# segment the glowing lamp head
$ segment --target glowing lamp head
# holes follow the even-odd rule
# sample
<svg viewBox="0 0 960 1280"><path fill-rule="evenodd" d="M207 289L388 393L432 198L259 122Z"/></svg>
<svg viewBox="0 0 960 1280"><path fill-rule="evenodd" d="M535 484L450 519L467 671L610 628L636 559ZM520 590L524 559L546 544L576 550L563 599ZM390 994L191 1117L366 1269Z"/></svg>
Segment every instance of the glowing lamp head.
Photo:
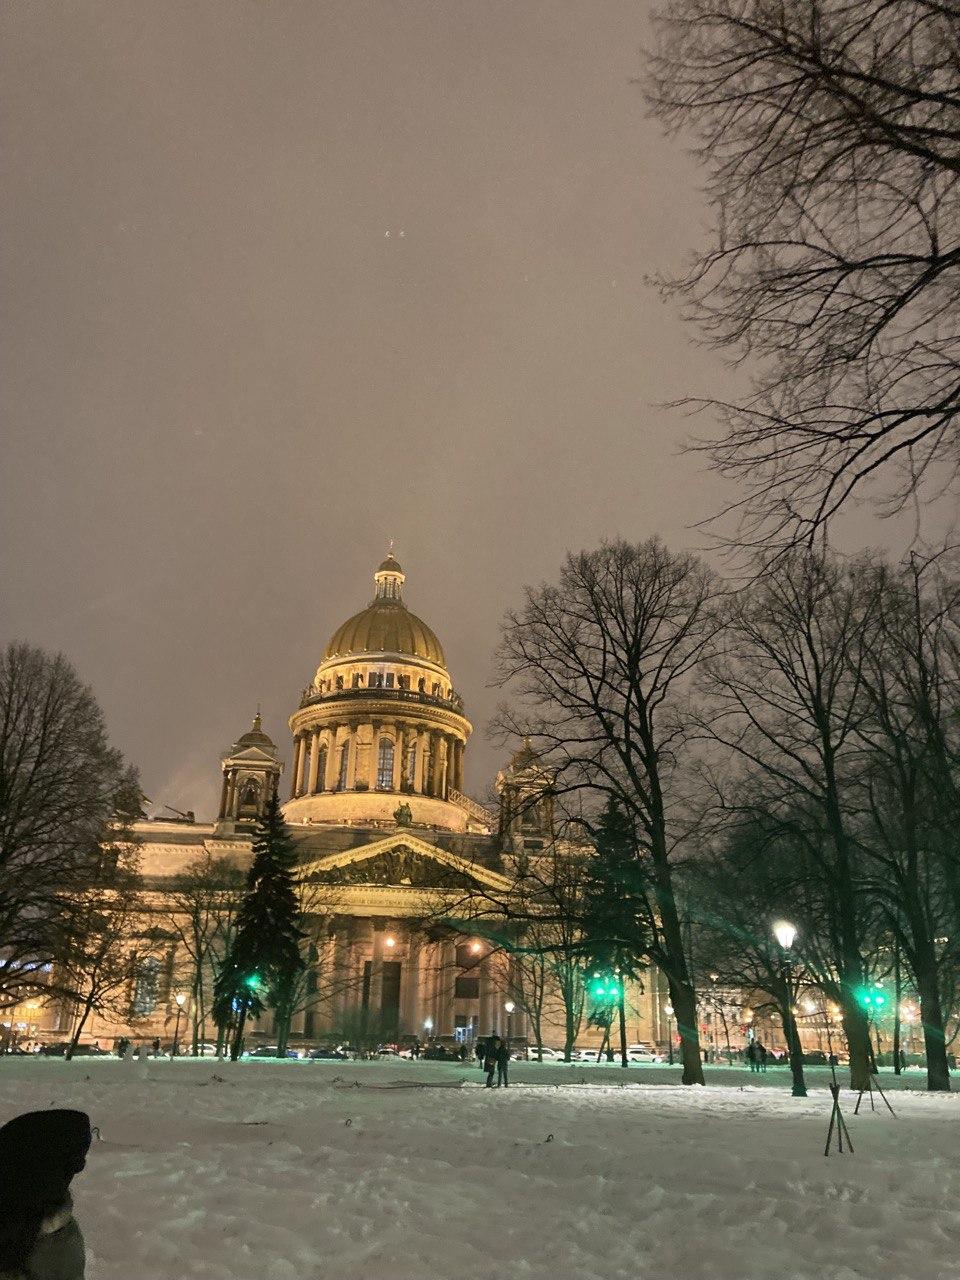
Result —
<svg viewBox="0 0 960 1280"><path fill-rule="evenodd" d="M392 936L388 936L384 939L386 948L393 948L396 944L396 939Z"/></svg>
<svg viewBox="0 0 960 1280"><path fill-rule="evenodd" d="M504 1003L504 1008L508 1015L513 1013L516 1006L514 1002L509 1000Z"/></svg>
<svg viewBox="0 0 960 1280"><path fill-rule="evenodd" d="M664 1012L668 1018L673 1016L674 1010L673 1005L668 1003L663 1006Z"/></svg>
<svg viewBox="0 0 960 1280"><path fill-rule="evenodd" d="M186 1001L186 996L182 993L177 993L175 996L175 1001L178 1006L182 1009Z"/></svg>
<svg viewBox="0 0 960 1280"><path fill-rule="evenodd" d="M773 932L777 942L781 948L787 951L792 947L797 935L797 928L790 923L782 920L775 923L773 927Z"/></svg>
<svg viewBox="0 0 960 1280"><path fill-rule="evenodd" d="M432 1030L434 1024L432 1018L429 1017L424 1020L424 1028L428 1033Z"/></svg>
<svg viewBox="0 0 960 1280"><path fill-rule="evenodd" d="M481 945L479 941L474 941L471 945L470 949L473 954L478 954L481 950Z"/></svg>

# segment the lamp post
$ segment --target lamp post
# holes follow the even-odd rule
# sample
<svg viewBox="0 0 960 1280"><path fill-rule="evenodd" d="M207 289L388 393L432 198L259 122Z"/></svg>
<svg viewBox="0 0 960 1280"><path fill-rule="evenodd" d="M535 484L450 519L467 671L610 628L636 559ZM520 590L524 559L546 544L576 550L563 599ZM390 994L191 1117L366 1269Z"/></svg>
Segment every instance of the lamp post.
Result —
<svg viewBox="0 0 960 1280"><path fill-rule="evenodd" d="M512 1041L512 1015L516 1007L514 1001L508 1000L504 1004L504 1009L507 1016L507 1037L508 1041Z"/></svg>
<svg viewBox="0 0 960 1280"><path fill-rule="evenodd" d="M674 1010L672 1004L668 1003L664 1005L664 1012L667 1016L668 1022L668 1062L670 1066L674 1065L673 1043L672 1032L672 1021Z"/></svg>
<svg viewBox="0 0 960 1280"><path fill-rule="evenodd" d="M792 1097L807 1097L807 1092L804 1078L802 1052L794 1008L795 995L793 981L791 950L797 935L797 928L785 920L774 923L773 932L782 953L783 974L786 990L785 1029L792 1073Z"/></svg>
<svg viewBox="0 0 960 1280"><path fill-rule="evenodd" d="M175 996L175 1000L177 1007L177 1013L171 1058L176 1058L178 1049L180 1022L186 998L185 993L179 992Z"/></svg>
<svg viewBox="0 0 960 1280"><path fill-rule="evenodd" d="M423 1025L425 1034L428 1040L430 1039L434 1024L432 1018L428 1017L424 1021Z"/></svg>

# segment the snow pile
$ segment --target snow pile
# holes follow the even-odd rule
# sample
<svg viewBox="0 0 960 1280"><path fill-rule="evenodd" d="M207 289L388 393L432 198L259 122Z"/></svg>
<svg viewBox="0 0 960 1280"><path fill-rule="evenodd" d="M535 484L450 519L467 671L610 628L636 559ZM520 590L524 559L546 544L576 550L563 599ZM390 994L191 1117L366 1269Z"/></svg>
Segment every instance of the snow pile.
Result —
<svg viewBox="0 0 960 1280"><path fill-rule="evenodd" d="M476 1069L424 1064L163 1062L134 1073L118 1061L5 1060L0 1065L0 1121L30 1107L75 1106L88 1110L102 1135L75 1187L77 1213L88 1241L88 1280L202 1277L212 1280L429 1280L481 1276L550 1280L604 1276L605 1280L874 1280L951 1280L959 1274L957 1234L960 1175L956 1160L956 1098L899 1091L893 1099L898 1119L882 1109L853 1117L853 1098L843 1099L856 1155L823 1157L830 1099L823 1086L796 1101L768 1075L761 1087L646 1085L644 1074L582 1073L556 1068L516 1067L510 1091L485 1091Z"/></svg>

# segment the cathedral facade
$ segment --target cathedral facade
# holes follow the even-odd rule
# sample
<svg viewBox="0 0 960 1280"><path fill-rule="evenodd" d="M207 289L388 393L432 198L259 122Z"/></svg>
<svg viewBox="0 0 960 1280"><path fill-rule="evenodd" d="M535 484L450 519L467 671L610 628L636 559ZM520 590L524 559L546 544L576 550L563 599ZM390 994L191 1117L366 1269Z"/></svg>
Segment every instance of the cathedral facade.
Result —
<svg viewBox="0 0 960 1280"><path fill-rule="evenodd" d="M290 1029L290 1046L306 1048L369 1038L398 1044L417 1038L453 1047L494 1031L531 1044L535 1040L523 963L507 911L497 915L516 887L518 860L557 854L548 782L533 752L521 750L497 777L498 811L490 811L464 795L464 758L472 728L435 632L404 603L404 572L391 553L376 570L372 603L334 630L319 665L288 720L292 741L287 764L257 717L221 759L220 807L215 821L147 819L136 824L148 910L139 933L132 986L115 1008L92 1016L82 1038L111 1048L117 1039L216 1039L208 1012L212 974L198 987L188 925L177 914L192 910L182 887L200 868L235 868L237 878L250 864L254 829L270 796L279 789L286 821L297 846L299 886L308 935L307 968ZM648 1044L665 1043L662 982L655 973L629 997L630 1037ZM25 1025L42 1040L64 1039L71 1033L71 1009L50 1006ZM535 1018L544 1045L563 1045L564 1011L554 998L542 1002ZM251 1025L246 1047L277 1043L272 1013ZM584 1011L581 1045L592 1040Z"/></svg>

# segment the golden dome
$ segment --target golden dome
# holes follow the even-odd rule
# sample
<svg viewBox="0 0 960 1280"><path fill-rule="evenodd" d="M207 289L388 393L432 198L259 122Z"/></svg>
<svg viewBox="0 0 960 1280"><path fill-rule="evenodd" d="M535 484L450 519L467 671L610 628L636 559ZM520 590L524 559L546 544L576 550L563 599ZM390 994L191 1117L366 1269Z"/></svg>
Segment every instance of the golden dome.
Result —
<svg viewBox="0 0 960 1280"><path fill-rule="evenodd" d="M407 609L400 596L404 575L399 564L391 554L379 567L375 575L377 591L376 598L368 607L343 623L332 636L323 655L323 662L352 655L390 653L419 658L444 668L446 664L442 647L432 628Z"/></svg>

